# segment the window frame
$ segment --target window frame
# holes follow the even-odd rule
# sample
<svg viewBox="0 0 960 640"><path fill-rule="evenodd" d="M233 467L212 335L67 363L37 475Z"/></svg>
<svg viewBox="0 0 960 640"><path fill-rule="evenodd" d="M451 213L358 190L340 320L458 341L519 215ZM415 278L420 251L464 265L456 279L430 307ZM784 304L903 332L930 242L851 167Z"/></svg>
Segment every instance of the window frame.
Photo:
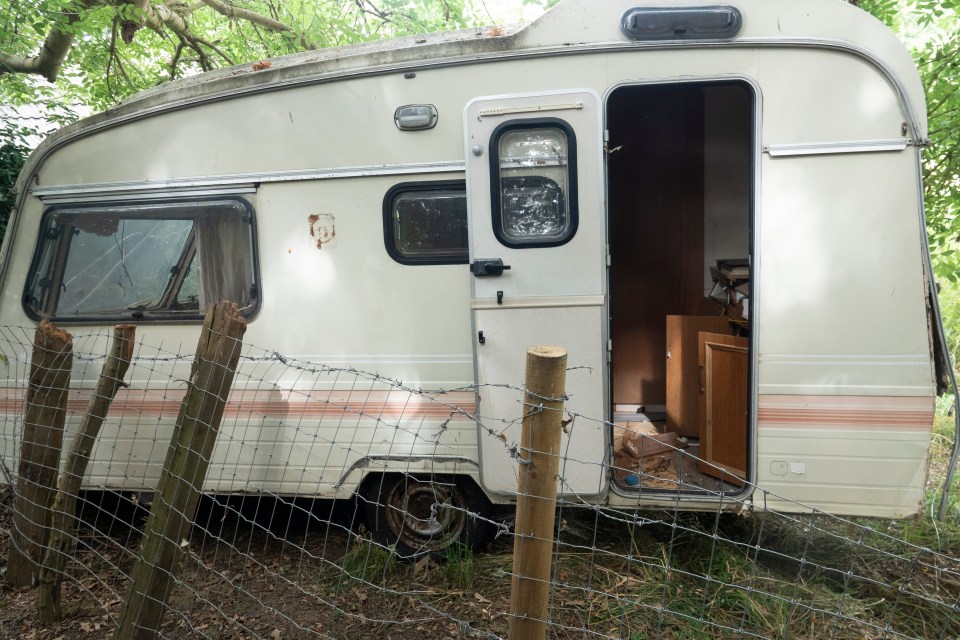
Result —
<svg viewBox="0 0 960 640"><path fill-rule="evenodd" d="M579 223L577 175L577 150L576 137L573 127L567 122L561 119L548 117L511 120L498 125L491 134L489 146L491 224L495 236L500 243L507 247L521 249L544 248L561 246L568 243L575 237ZM501 204L502 186L500 159L500 141L504 134L515 130L553 128L561 130L567 138L567 175L569 183L566 192L561 192L566 201L569 220L567 231L563 237L539 241L534 240L518 241L504 234ZM550 179L547 175L541 178Z"/></svg>
<svg viewBox="0 0 960 640"><path fill-rule="evenodd" d="M404 265L412 266L427 265L456 265L469 263L469 235L462 257L440 256L412 256L402 253L397 246L393 216L395 199L400 195L415 192L462 191L465 205L467 204L466 180L455 180L425 181L399 183L393 186L387 191L383 199L382 212L384 240L384 244L386 251L394 261ZM469 230L469 212L465 209L465 223Z"/></svg>
<svg viewBox="0 0 960 640"><path fill-rule="evenodd" d="M156 316L142 310L132 309L125 313L94 315L58 315L38 309L31 304L32 294L37 278L50 278L55 281L62 281L72 239L68 242L61 240L53 242L50 249L57 257L55 265L47 268L49 274L38 274L44 255L42 249L47 239L51 216L61 211L79 212L84 210L115 209L122 212L125 208L146 207L175 207L179 205L202 205L206 203L238 203L250 218L251 303L240 310L240 314L248 321L257 316L262 306L262 280L259 257L259 243L255 210L252 203L247 198L225 194L191 198L147 198L74 203L66 202L45 207L40 219L40 224L21 298L21 306L27 316L35 322L46 319L61 324L112 324L120 322L175 324L197 324L203 322L207 310L200 308L195 315L167 310ZM176 299L187 274L171 274L170 280L160 293L160 301L169 306L176 305ZM196 256L195 227L190 232L191 240L184 244L178 262L185 252ZM196 220L197 215L181 215L171 214L164 219L185 219ZM137 217L131 213L128 218Z"/></svg>

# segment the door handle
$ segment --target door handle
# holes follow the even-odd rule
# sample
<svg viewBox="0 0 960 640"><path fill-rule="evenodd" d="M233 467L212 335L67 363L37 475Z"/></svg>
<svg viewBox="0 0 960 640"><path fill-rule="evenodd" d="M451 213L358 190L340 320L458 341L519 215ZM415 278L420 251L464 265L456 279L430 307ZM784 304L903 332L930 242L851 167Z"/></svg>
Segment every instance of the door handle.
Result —
<svg viewBox="0 0 960 640"><path fill-rule="evenodd" d="M505 270L512 268L508 265L504 265L502 259L497 258L491 259L477 259L470 265L470 270L476 277L501 276Z"/></svg>

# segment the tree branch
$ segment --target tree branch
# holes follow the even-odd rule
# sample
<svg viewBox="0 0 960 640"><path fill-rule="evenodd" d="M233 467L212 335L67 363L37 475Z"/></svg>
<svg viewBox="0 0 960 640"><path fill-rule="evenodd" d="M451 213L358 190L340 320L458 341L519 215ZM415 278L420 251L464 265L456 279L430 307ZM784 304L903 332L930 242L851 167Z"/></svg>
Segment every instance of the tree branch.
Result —
<svg viewBox="0 0 960 640"><path fill-rule="evenodd" d="M170 81L176 79L176 70L180 60L184 47L184 42L181 38L177 45L174 53L171 59L170 66Z"/></svg>
<svg viewBox="0 0 960 640"><path fill-rule="evenodd" d="M26 57L0 52L0 75L8 73L21 73L39 75L51 82L55 81L66 57L72 47L75 34L62 30L60 25L54 25L48 33L38 55L31 57ZM77 0L73 8L62 11L66 26L70 26L79 21L81 11L102 4L102 0Z"/></svg>
<svg viewBox="0 0 960 640"><path fill-rule="evenodd" d="M206 5L228 18L236 20L244 20L263 27L274 32L292 32L293 28L277 20L233 5L223 0L200 0Z"/></svg>
<svg viewBox="0 0 960 640"><path fill-rule="evenodd" d="M168 1L164 3L155 5L147 3L144 13L144 25L158 33L162 33L164 26L168 27L177 34L182 35L189 34L189 27L183 17L169 5L173 2Z"/></svg>
<svg viewBox="0 0 960 640"><path fill-rule="evenodd" d="M234 60L230 58L227 54L214 44L201 38L193 36L193 40L196 44L205 46L211 49L227 62L230 66L236 64Z"/></svg>
<svg viewBox="0 0 960 640"><path fill-rule="evenodd" d="M148 9L149 0L128 0L128 3L138 10L140 14L138 20L123 20L121 27L121 37L125 44L130 44L132 41L136 32L144 26L145 19L142 15L147 13Z"/></svg>
<svg viewBox="0 0 960 640"><path fill-rule="evenodd" d="M369 0L355 0L356 6L360 9L362 13L371 15L385 23L393 22L394 21L390 18L391 12L382 10L375 5Z"/></svg>
<svg viewBox="0 0 960 640"><path fill-rule="evenodd" d="M199 8L208 8L232 21L249 22L255 30L264 29L274 33L297 34L304 49L317 48L301 32L279 19L281 12L272 0L268 0L269 13L263 14L235 5L232 0L66 0L60 13L55 15L44 41L35 56L21 55L0 51L0 75L11 73L39 75L52 83L56 80L72 48L79 40L76 36L78 29L72 26L83 19L87 11L96 7L107 6L113 13L113 23L110 34L110 50L106 68L108 88L116 76L124 75L117 40L130 44L139 30L145 27L165 38L170 38L171 32L179 38L180 46L173 58L171 75L175 77L177 64L183 61L182 53L185 47L196 51L201 66L206 70L215 67L209 54L211 51L228 63L233 64L228 47L221 47L219 43L203 39L202 34L193 33L186 17Z"/></svg>
<svg viewBox="0 0 960 640"><path fill-rule="evenodd" d="M110 77L112 64L115 56L116 56L116 39L118 28L118 16L114 16L111 26L111 31L110 46L106 69L105 79L108 92L111 92Z"/></svg>

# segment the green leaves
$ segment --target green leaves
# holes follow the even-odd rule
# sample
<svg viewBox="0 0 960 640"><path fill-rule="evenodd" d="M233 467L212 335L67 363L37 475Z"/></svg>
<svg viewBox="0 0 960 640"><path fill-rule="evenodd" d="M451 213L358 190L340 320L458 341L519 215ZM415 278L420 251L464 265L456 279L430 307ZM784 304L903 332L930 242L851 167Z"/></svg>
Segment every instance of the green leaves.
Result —
<svg viewBox="0 0 960 640"><path fill-rule="evenodd" d="M925 187L925 203L928 233L937 280L960 283L960 0L864 0L855 3L893 28L911 50L919 68L927 93L930 146L924 153Z"/></svg>
<svg viewBox="0 0 960 640"><path fill-rule="evenodd" d="M0 241L2 241L9 217L15 204L15 199L13 190L16 180L29 152L26 142L27 136L32 132L8 122L0 130Z"/></svg>
<svg viewBox="0 0 960 640"><path fill-rule="evenodd" d="M61 102L89 104L92 112L108 108L129 95L162 82L233 63L249 63L307 49L339 46L366 40L484 24L492 21L480 0L198 0L193 3L149 0L144 11L135 6L133 0L10 0L11 8L0 13L0 52L28 61L39 54L52 29L72 37L72 45L52 92L42 88L42 84L0 71L0 102L8 105L29 104L41 96L55 95ZM274 28L277 22L289 27L288 32ZM554 0L525 0L543 4Z"/></svg>

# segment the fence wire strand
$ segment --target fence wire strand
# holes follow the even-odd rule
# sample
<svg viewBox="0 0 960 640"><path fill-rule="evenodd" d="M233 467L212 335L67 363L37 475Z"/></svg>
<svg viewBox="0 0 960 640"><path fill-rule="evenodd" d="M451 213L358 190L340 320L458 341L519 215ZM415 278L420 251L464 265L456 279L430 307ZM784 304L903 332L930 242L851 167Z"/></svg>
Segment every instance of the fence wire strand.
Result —
<svg viewBox="0 0 960 640"><path fill-rule="evenodd" d="M479 489L478 438L506 454L517 474L525 453L507 434L531 411L548 411L543 405L524 405L518 380L491 385L517 393L516 417L484 415L482 400L489 387L422 388L369 371L325 365L246 345L231 388L216 391L227 404L209 463L196 513L182 513L194 526L173 541L180 553L159 638L505 638L508 632L513 542L511 495L494 506ZM901 521L838 517L788 500L761 487L696 476L692 471L700 461L684 448L667 445L660 464L647 467L614 455L620 423L564 412L564 430L599 429L610 445L605 461L581 460L569 441L560 453L560 489L546 625L550 638L950 638L960 636L960 538L938 529L920 545L906 536L928 518ZM33 591L3 588L8 611L0 619L2 637L112 637L120 618L150 508L161 498L155 491L192 371L193 345L137 343L130 369L94 446L81 493L62 585L66 628L38 626ZM4 478L0 524L5 540L19 540L12 511L17 494L33 327L0 327L4 371L0 448ZM87 329L75 334L64 443L71 440L106 356L110 332ZM571 465L591 465L597 477L596 494L587 495L568 481ZM615 508L596 498L610 482L623 503ZM767 508L767 502L790 505L789 514ZM698 499L702 510L689 511L691 499Z"/></svg>

